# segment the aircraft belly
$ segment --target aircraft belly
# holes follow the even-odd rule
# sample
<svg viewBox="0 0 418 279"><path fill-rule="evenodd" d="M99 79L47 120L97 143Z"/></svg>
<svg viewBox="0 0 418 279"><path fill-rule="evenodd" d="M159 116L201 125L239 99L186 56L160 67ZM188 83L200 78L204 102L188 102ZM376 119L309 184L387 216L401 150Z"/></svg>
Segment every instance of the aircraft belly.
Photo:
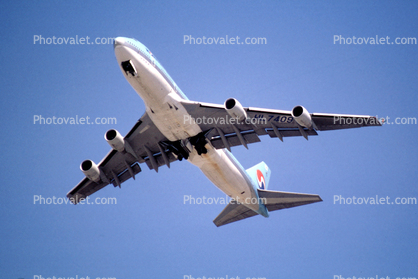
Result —
<svg viewBox="0 0 418 279"><path fill-rule="evenodd" d="M166 136L168 140L175 141L192 137L202 132L201 128L195 123L188 123L184 120L186 115L188 115L187 112L181 103L178 95L173 92L167 95L165 99L161 102L157 103L153 103L147 108L147 112L150 117L154 123L164 136Z"/></svg>
<svg viewBox="0 0 418 279"><path fill-rule="evenodd" d="M122 71L128 81L145 103L147 113L156 126L169 141L175 141L190 138L202 132L199 126L195 123L187 123L185 117L189 115L182 104L182 99L167 82L161 74L155 69L154 65L129 47L119 47L115 49L116 58L120 64L124 61L130 60L133 64L136 72L133 74L128 74L121 68ZM222 191L232 198L252 209L256 211L259 210L258 199L256 203L250 203L247 201L253 201L255 196L253 187L245 175L245 170L241 170L224 151L215 149L209 144L207 144L207 154L198 155L195 149L191 152L188 160L193 164L198 166L205 175Z"/></svg>
<svg viewBox="0 0 418 279"><path fill-rule="evenodd" d="M258 201L255 201L251 189L253 185L249 185L247 181L239 170L225 154L223 150L217 150L210 146L207 153L200 156L195 152L191 153L188 161L199 167L202 172L207 176L210 181L214 184L222 191L230 197L256 211L259 207Z"/></svg>

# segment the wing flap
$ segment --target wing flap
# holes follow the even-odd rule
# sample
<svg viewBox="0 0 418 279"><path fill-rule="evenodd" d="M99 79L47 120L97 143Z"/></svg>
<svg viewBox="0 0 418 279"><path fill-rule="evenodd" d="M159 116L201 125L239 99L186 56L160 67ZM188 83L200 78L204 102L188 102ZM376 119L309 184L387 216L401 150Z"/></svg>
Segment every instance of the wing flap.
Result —
<svg viewBox="0 0 418 279"><path fill-rule="evenodd" d="M217 149L227 148L226 147L220 135L216 132L217 133L213 133L210 140L213 146ZM254 131L250 131L252 132L241 133L241 134L246 142L247 143L254 143L259 142L261 141L257 135ZM230 147L237 146L241 145L242 144L238 137L239 136L235 133L231 133L233 134L225 135L225 136L228 143Z"/></svg>
<svg viewBox="0 0 418 279"><path fill-rule="evenodd" d="M294 129L278 129L283 137L292 137L301 136L300 130L296 128ZM316 131L314 130L310 130L305 128L304 131L310 136L314 136L318 135ZM273 129L266 129L267 132L269 136L273 138L278 136L274 133Z"/></svg>
<svg viewBox="0 0 418 279"><path fill-rule="evenodd" d="M156 161L158 167L166 165L166 163L161 153L157 154L155 154L154 157ZM170 163L178 160L172 153L166 150L165 150L167 158ZM146 158L145 161L149 169L153 169L152 163L150 162L149 158Z"/></svg>

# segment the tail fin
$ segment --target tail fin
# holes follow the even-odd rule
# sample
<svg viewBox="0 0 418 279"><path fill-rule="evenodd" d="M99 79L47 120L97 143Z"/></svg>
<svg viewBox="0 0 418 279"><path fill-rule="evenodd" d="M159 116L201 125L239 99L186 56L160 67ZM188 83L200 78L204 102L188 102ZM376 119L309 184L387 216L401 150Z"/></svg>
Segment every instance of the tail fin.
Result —
<svg viewBox="0 0 418 279"><path fill-rule="evenodd" d="M294 207L308 204L323 201L318 195L272 191L267 191L267 187L270 179L271 172L267 165L263 162L262 162L246 170L258 195L267 211L272 211ZM231 201L217 217L213 221L217 227L257 215L261 213L253 210L242 204L232 201Z"/></svg>
<svg viewBox="0 0 418 279"><path fill-rule="evenodd" d="M257 189L263 190L267 190L269 181L270 179L271 171L268 167L264 162L260 162L260 163L246 170L246 171L253 182L253 185L257 185Z"/></svg>

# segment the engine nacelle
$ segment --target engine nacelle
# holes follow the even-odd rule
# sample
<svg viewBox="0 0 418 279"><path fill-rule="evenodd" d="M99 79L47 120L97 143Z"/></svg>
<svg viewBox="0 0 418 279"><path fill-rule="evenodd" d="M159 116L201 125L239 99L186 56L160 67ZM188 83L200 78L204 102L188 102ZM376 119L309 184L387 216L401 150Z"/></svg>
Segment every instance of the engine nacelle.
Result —
<svg viewBox="0 0 418 279"><path fill-rule="evenodd" d="M292 110L291 114L292 116L299 125L306 128L311 129L313 124L311 116L307 110L302 106L295 106Z"/></svg>
<svg viewBox="0 0 418 279"><path fill-rule="evenodd" d="M105 136L104 136L109 145L114 149L120 152L122 152L125 148L125 144L124 139L118 131L114 129L109 129L105 134Z"/></svg>
<svg viewBox="0 0 418 279"><path fill-rule="evenodd" d="M224 105L227 112L231 117L236 118L241 122L242 121L246 119L247 117L246 111L243 108L239 101L234 98L230 98L226 100Z"/></svg>
<svg viewBox="0 0 418 279"><path fill-rule="evenodd" d="M100 180L100 170L96 164L91 160L86 160L81 163L80 168L86 177L92 181L97 182Z"/></svg>

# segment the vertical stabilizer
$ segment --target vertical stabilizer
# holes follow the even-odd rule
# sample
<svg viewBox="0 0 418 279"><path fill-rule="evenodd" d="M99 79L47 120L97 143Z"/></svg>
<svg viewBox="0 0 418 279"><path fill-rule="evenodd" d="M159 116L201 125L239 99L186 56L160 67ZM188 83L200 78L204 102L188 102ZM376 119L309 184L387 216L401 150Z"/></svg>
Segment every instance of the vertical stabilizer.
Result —
<svg viewBox="0 0 418 279"><path fill-rule="evenodd" d="M258 189L263 190L267 190L268 188L268 184L270 179L271 171L268 167L264 162L260 162L260 163L246 170L251 179L252 179L253 183L257 188Z"/></svg>

